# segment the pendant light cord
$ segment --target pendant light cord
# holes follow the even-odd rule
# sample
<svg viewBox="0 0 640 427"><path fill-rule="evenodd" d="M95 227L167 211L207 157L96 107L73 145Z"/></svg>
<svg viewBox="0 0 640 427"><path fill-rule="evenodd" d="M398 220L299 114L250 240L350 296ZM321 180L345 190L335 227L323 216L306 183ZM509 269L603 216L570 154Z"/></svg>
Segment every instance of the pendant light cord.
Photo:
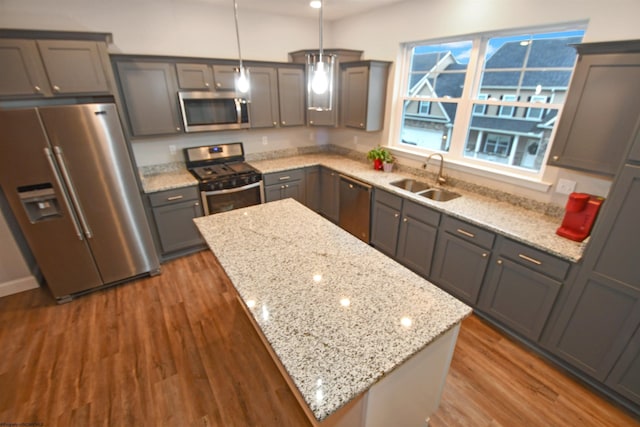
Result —
<svg viewBox="0 0 640 427"><path fill-rule="evenodd" d="M233 0L235 25L236 32L237 46L238 48L239 64L241 70L243 68L240 42L238 24L238 12L237 1Z"/></svg>
<svg viewBox="0 0 640 427"><path fill-rule="evenodd" d="M322 62L323 50L323 16L324 4L324 0L320 0L321 5L319 13L319 61L317 62Z"/></svg>

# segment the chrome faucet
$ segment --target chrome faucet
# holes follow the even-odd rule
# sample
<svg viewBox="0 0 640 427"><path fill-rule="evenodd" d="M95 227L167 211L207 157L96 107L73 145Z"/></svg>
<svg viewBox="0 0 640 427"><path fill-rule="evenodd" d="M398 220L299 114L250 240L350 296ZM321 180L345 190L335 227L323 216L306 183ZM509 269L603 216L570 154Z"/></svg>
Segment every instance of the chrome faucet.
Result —
<svg viewBox="0 0 640 427"><path fill-rule="evenodd" d="M431 158L435 156L439 156L440 158L440 164L438 173L436 181L438 185L444 185L447 181L447 180L443 173L444 162L444 158L442 154L440 153L434 153L430 155L429 155L422 167L426 170L429 162Z"/></svg>

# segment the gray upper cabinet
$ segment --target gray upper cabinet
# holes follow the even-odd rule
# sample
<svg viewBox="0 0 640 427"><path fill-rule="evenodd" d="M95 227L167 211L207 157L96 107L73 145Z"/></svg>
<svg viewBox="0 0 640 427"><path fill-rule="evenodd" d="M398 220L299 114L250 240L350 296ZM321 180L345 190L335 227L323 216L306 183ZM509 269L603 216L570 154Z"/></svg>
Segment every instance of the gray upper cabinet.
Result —
<svg viewBox="0 0 640 427"><path fill-rule="evenodd" d="M251 128L269 128L278 127L279 121L279 108L278 85L277 71L275 67L250 67L250 72L251 100L249 104Z"/></svg>
<svg viewBox="0 0 640 427"><path fill-rule="evenodd" d="M280 127L298 126L305 126L305 86L304 71L302 67L281 67L277 69L278 75L278 87Z"/></svg>
<svg viewBox="0 0 640 427"><path fill-rule="evenodd" d="M182 131L178 107L175 67L173 63L130 60L116 60L116 65L131 132L133 136L143 136L180 133Z"/></svg>
<svg viewBox="0 0 640 427"><path fill-rule="evenodd" d="M213 68L214 84L216 90L235 91L235 87L236 65L213 65L212 70Z"/></svg>
<svg viewBox="0 0 640 427"><path fill-rule="evenodd" d="M342 73L340 94L341 108L341 121L344 126L369 131L380 131L384 125L384 116L389 62L375 61L362 61L341 64Z"/></svg>
<svg viewBox="0 0 640 427"><path fill-rule="evenodd" d="M481 292L478 307L495 319L524 336L534 341L538 341L546 324L557 297L570 268L570 263L516 242L499 237L495 252L496 256Z"/></svg>
<svg viewBox="0 0 640 427"><path fill-rule="evenodd" d="M0 77L0 96L8 97L23 96L50 96L96 94L110 93L110 89L105 70L105 65L101 58L106 56L106 47L104 42L76 40L46 40L0 39L0 61L3 65L3 71Z"/></svg>
<svg viewBox="0 0 640 427"><path fill-rule="evenodd" d="M323 55L334 55L335 59L335 67L333 75L334 85L333 97L331 110L318 111L312 110L307 110L307 126L337 127L339 123L339 111L340 107L339 103L340 83L340 63L360 60L363 52L358 50L338 49L324 49ZM307 55L318 55L319 50L300 50L302 51L291 52L289 56L292 62L306 64L307 60Z"/></svg>
<svg viewBox="0 0 640 427"><path fill-rule="evenodd" d="M638 224L638 207L640 203L640 165L630 163L625 165L613 185L610 196L605 202L585 253L583 263L551 334L549 340L549 348L557 355L599 381L604 381L628 344L640 323L640 268L638 262L640 251L640 228Z"/></svg>
<svg viewBox="0 0 640 427"><path fill-rule="evenodd" d="M614 175L622 162L640 114L640 97L629 95L640 93L640 41L584 44L578 46L579 57L550 154L549 165L587 171L605 175Z"/></svg>
<svg viewBox="0 0 640 427"><path fill-rule="evenodd" d="M483 283L495 237L493 233L451 217L444 216L439 230L433 263L431 281L468 304L475 306Z"/></svg>
<svg viewBox="0 0 640 427"><path fill-rule="evenodd" d="M179 89L202 90L213 90L214 88L213 75L211 67L207 64L191 63L177 63L176 67Z"/></svg>

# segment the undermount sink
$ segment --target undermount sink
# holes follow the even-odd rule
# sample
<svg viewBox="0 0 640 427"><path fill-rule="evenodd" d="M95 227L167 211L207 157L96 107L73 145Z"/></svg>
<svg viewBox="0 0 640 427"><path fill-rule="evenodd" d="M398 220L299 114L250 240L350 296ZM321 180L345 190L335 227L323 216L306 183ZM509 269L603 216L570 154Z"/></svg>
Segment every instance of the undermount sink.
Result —
<svg viewBox="0 0 640 427"><path fill-rule="evenodd" d="M392 182L389 184L414 193L423 197L436 201L444 202L455 199L461 196L460 194L441 188L435 188L425 182L414 180L416 179L404 179Z"/></svg>
<svg viewBox="0 0 640 427"><path fill-rule="evenodd" d="M440 188L433 188L417 193L421 196L436 201L444 202L455 199L461 196L460 194L444 189Z"/></svg>
<svg viewBox="0 0 640 427"><path fill-rule="evenodd" d="M421 191L428 190L432 186L427 183L415 180L416 179L403 179L401 180L392 182L389 184L398 187L411 192L417 193Z"/></svg>

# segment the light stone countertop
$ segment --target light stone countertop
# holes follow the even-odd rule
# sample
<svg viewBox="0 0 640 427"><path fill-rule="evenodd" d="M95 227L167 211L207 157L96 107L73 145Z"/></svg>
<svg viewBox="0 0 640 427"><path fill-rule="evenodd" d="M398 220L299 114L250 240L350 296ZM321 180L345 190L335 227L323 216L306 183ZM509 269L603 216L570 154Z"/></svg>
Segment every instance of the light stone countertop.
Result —
<svg viewBox="0 0 640 427"><path fill-rule="evenodd" d="M526 244L571 262L578 262L581 258L588 239L583 242L575 242L555 234L555 230L560 226L561 220L541 213L492 198L471 193L458 188L451 188L463 196L446 202L433 201L391 185L390 182L406 178L425 179L405 173L376 171L367 163L336 154L321 153L300 155L267 160L247 161L254 167L264 173L277 172L295 168L322 165L390 192L394 193L451 216L495 232L519 242ZM144 192L148 193L193 185L197 185L197 181L182 165L182 169L175 164L171 164L165 170L155 168L151 174L141 174Z"/></svg>
<svg viewBox="0 0 640 427"><path fill-rule="evenodd" d="M195 223L237 290L252 316L315 416L320 421L366 390L399 365L471 314L471 308L291 198L273 202L195 219ZM401 318L411 319L410 326L402 326Z"/></svg>

